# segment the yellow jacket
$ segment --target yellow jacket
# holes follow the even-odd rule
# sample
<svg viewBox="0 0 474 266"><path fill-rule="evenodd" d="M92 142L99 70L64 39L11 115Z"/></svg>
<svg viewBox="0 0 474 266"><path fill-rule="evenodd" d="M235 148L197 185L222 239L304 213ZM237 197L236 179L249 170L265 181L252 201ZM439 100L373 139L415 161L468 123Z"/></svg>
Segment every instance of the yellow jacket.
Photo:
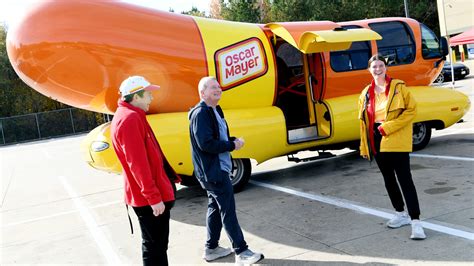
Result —
<svg viewBox="0 0 474 266"><path fill-rule="evenodd" d="M385 134L382 138L380 148L380 152L412 152L412 133L413 129L412 122L416 114L416 103L410 92L406 87L404 82L396 79L391 80L387 104L385 111L386 113L386 119L381 125ZM368 132L369 121L367 111L368 90L370 86L369 84L362 92L359 99L360 138L361 136L360 149L360 156L366 156L370 161L374 153L370 151L369 138L369 134L373 134L373 132Z"/></svg>

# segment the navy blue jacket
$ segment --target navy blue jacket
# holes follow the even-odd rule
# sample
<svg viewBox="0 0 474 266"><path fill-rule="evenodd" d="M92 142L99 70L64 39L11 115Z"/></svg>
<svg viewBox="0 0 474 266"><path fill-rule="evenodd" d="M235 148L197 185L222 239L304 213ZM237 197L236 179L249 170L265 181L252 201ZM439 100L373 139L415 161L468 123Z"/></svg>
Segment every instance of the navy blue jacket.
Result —
<svg viewBox="0 0 474 266"><path fill-rule="evenodd" d="M229 132L227 129L228 141L224 141L220 140L218 122L212 107L207 106L206 102L202 101L190 110L188 117L190 121L190 136L192 148L192 158L194 169L194 173L197 179L202 182L215 183L219 183L222 177L220 163L218 154L220 153L233 151L235 149L234 138L229 136ZM216 109L221 118L225 117L219 105Z"/></svg>

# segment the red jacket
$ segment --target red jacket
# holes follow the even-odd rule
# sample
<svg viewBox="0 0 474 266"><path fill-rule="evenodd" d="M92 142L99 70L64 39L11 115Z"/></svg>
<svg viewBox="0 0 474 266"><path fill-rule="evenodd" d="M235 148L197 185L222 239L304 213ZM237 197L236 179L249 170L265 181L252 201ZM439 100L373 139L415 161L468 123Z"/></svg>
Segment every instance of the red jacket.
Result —
<svg viewBox="0 0 474 266"><path fill-rule="evenodd" d="M123 101L119 101L117 110L114 115L111 126L112 140L114 149L122 165L125 184L125 200L126 204L134 207L138 207L156 204L162 201L167 202L174 200L174 187L170 179L179 183L180 179L169 165L165 158L150 126L147 121L145 112L141 109Z"/></svg>

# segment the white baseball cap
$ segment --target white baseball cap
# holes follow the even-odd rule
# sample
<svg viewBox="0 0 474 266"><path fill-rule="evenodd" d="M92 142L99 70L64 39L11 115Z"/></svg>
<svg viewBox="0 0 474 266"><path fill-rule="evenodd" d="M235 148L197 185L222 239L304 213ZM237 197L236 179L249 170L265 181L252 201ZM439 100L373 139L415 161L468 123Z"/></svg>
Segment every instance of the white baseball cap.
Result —
<svg viewBox="0 0 474 266"><path fill-rule="evenodd" d="M157 85L153 85L143 77L141 76L131 76L126 79L122 82L120 86L119 91L122 97L135 93L142 90L146 90L150 91L159 89L161 87Z"/></svg>

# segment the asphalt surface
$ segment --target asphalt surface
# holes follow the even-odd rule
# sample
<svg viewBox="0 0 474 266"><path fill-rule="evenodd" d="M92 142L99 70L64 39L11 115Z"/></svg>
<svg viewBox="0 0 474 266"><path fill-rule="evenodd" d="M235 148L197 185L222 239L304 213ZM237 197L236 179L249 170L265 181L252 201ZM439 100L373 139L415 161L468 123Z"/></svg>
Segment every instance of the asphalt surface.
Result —
<svg viewBox="0 0 474 266"><path fill-rule="evenodd" d="M243 192L236 194L238 217L250 248L265 254L262 264L273 265L451 265L474 265L474 207L473 203L474 141L474 113L472 109L464 118L464 122L445 130L434 131L432 140L426 149L412 154L411 164L414 181L417 188L427 240L421 241L409 240L410 226L390 230L385 225L386 218L393 213L381 176L375 164L364 161L356 154L344 151L337 157L320 161L301 163L287 162L286 157L276 158L254 167L251 182ZM130 212L136 234L131 235L122 193L122 176L96 171L85 164L78 146L85 136L75 136L4 147L0 148L1 164L1 227L0 264L55 264L96 265L141 264L140 239L138 223L134 214ZM205 225L206 201L205 193L198 187L179 187L176 205L172 212L169 258L171 265L201 265L208 264L201 259L206 233ZM454 89L462 91L474 101L474 79L472 75L461 81L456 81ZM233 255L211 263L215 265L234 264ZM220 244L230 246L227 236L223 231Z"/></svg>

